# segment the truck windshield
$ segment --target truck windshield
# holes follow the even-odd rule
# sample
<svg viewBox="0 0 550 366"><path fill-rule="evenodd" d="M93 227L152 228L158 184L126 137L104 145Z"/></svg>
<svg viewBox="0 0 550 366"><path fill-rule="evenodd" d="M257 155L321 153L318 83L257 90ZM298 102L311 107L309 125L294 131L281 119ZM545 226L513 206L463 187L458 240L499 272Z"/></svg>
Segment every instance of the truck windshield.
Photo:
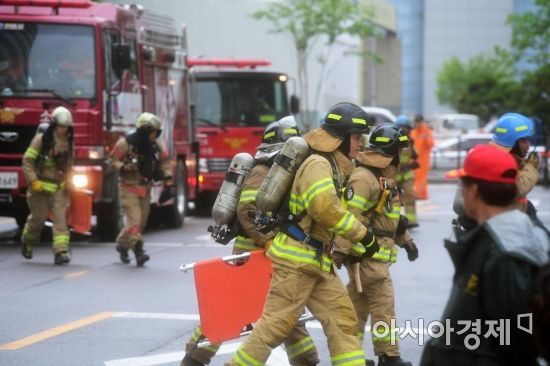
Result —
<svg viewBox="0 0 550 366"><path fill-rule="evenodd" d="M198 125L231 126L262 126L288 115L288 111L286 99L285 85L277 79L271 78L255 78L225 79L207 80L197 80L196 88L197 96L197 105L196 109L197 121Z"/></svg>
<svg viewBox="0 0 550 366"><path fill-rule="evenodd" d="M29 97L38 92L48 92L51 97L58 97L66 99L87 98L94 98L96 93L95 88L95 66L93 29L89 26L61 25L26 23L4 22L0 21L0 97Z"/></svg>

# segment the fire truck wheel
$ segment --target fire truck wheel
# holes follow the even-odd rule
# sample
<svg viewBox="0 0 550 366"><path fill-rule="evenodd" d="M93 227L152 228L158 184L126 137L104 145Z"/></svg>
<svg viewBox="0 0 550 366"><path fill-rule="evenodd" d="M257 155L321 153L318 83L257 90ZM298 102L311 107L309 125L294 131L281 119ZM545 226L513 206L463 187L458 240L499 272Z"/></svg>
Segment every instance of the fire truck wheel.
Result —
<svg viewBox="0 0 550 366"><path fill-rule="evenodd" d="M174 178L174 183L176 190L176 199L174 200L174 204L164 208L167 212L167 216L165 222L166 226L172 228L178 228L182 226L187 212L188 201L187 182L187 176L185 166L182 160L178 158L178 161Z"/></svg>
<svg viewBox="0 0 550 366"><path fill-rule="evenodd" d="M104 203L98 208L97 219L97 231L100 240L104 242L114 242L117 236L124 226L124 214L118 196L118 190L115 190L115 194L111 203Z"/></svg>

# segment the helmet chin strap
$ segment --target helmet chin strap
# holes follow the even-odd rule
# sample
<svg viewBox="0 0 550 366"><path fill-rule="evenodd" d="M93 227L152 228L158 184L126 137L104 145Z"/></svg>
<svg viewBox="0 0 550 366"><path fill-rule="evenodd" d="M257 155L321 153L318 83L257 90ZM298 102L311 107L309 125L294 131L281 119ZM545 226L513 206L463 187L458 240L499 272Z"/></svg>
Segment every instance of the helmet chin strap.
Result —
<svg viewBox="0 0 550 366"><path fill-rule="evenodd" d="M350 135L348 134L341 144L338 146L338 150L342 152L344 155L348 156L350 151Z"/></svg>

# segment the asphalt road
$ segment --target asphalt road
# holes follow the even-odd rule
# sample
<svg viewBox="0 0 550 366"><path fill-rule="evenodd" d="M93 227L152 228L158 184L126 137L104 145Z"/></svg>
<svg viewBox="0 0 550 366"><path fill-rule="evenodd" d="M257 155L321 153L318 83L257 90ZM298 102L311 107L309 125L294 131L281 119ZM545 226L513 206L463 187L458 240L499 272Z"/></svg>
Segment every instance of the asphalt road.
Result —
<svg viewBox="0 0 550 366"><path fill-rule="evenodd" d="M198 316L193 274L178 272L179 264L230 254L230 248L213 243L205 231L211 220L206 218L188 217L183 229L149 231L146 235L146 247L152 258L144 268L119 263L114 243L98 243L92 238L79 238L73 245L73 260L69 266L54 266L50 247L46 243L36 248L34 257L30 262L21 257L18 244L9 240L10 230L14 230L14 221L0 217L0 300L0 365L14 366L43 365L71 366L78 365L132 366L143 365L178 365L183 355L184 345L198 323ZM396 296L397 324L402 327L410 319L413 329L418 327L419 318L426 323L439 318L447 299L453 272L452 265L443 246L443 239L450 236L452 213L450 209L454 190L454 185L430 185L430 200L419 203L420 227L412 232L420 249L420 258L414 263L407 262L404 251L392 269ZM539 209L542 220L550 226L550 191L537 187L530 197ZM409 336L399 340L403 356L417 364L423 351L419 339ZM310 322L308 326L319 351L322 365L330 365L325 335L317 322ZM211 365L221 365L229 358L239 344L239 339L224 345ZM286 365L286 358L282 349L275 349L270 360L270 365ZM372 357L371 341L367 339L364 345L368 356ZM347 282L345 271L340 271L341 278Z"/></svg>

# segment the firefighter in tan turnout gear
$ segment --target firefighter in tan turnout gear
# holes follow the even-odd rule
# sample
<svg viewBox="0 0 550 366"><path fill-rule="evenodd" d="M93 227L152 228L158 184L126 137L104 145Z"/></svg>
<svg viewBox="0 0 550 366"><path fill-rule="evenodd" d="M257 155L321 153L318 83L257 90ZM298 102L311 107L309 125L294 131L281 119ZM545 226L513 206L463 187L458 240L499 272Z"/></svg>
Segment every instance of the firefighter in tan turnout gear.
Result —
<svg viewBox="0 0 550 366"><path fill-rule="evenodd" d="M413 228L418 226L416 211L416 199L414 193L414 178L413 171L419 167L418 156L414 147L414 143L409 136L412 129L412 123L408 117L404 115L400 115L397 119L395 123L408 137L409 141L406 147L402 148L399 158L399 168L395 178L398 187L401 191L401 201L405 209L405 215L408 220L408 227Z"/></svg>
<svg viewBox="0 0 550 366"><path fill-rule="evenodd" d="M524 212L527 212L528 204L527 196L537 183L539 176L538 170L539 160L537 152L533 152L528 155L528 151L530 147L529 137L534 134L534 127L533 123L529 118L517 113L506 113L500 117L495 127L495 131L492 140L489 144L510 153L514 158L518 165L518 174L517 179L518 195L517 208Z"/></svg>
<svg viewBox="0 0 550 366"><path fill-rule="evenodd" d="M539 221L534 205L528 200L527 196L537 183L539 178L538 168L539 160L536 150L528 154L530 146L529 137L534 134L534 126L532 121L527 117L517 113L506 113L500 117L495 127L495 131L489 145L510 153L514 158L518 165L518 172L516 180L518 191L516 203L516 208L524 212L534 221ZM462 194L462 184L459 183L455 196L453 204L453 210L458 216L457 223L464 228L468 229L476 226L476 222L466 216ZM456 170L447 173L447 178L456 178Z"/></svg>
<svg viewBox="0 0 550 366"><path fill-rule="evenodd" d="M168 154L157 139L161 132L161 120L153 114L145 112L138 117L136 123L137 130L117 142L110 155L110 165L119 172L119 196L126 219L126 223L116 240L118 245L116 249L119 253L121 262L125 264L130 262L128 251L133 250L137 265L141 266L151 258L145 253L142 232L147 222L150 209L150 190L153 183L157 181L163 181L166 187L173 187L172 174Z"/></svg>
<svg viewBox="0 0 550 366"><path fill-rule="evenodd" d="M360 241L365 249L365 255L371 255L379 249L373 234L344 208L341 201L346 178L352 171L352 160L361 147L362 134L368 132L371 119L361 108L350 103L340 103L331 108L320 127L308 132L304 137L313 153L301 164L296 173L285 208L289 211L294 220L282 224L266 254L273 260L272 280L262 315L249 336L226 365L263 365L273 349L283 342L295 327L297 321L306 306L321 323L327 337L332 364L343 366L364 364L364 353L357 337L357 318L351 301L344 286L335 272L331 252L332 242L335 235L341 235L355 243Z"/></svg>
<svg viewBox="0 0 550 366"><path fill-rule="evenodd" d="M44 133L37 133L24 155L22 165L26 180L30 186L27 192L27 202L30 212L22 233L22 255L27 259L31 259L33 255L33 246L38 243L43 226L51 210L53 217L53 240L54 264L60 265L69 263L71 258L69 248L70 233L68 229L66 214L70 201L67 188L67 181L72 168L73 160L73 120L71 112L64 107L56 107L52 113L52 120Z"/></svg>
<svg viewBox="0 0 550 366"><path fill-rule="evenodd" d="M300 136L294 117L288 116L267 126L263 134L262 140L254 157L256 163L245 180L237 207L237 216L241 229L239 234L236 238L233 248L233 254L239 254L255 250L264 250L275 235L275 231L262 232L258 230L250 214L256 212L256 195L276 156L287 139L293 136ZM297 325L284 343L290 365L296 366L315 366L319 361L315 346L304 325ZM201 328L198 326L186 346L186 355L180 365L185 366L201 366L209 363L218 350L220 345L213 345L201 348L196 345L203 339Z"/></svg>
<svg viewBox="0 0 550 366"><path fill-rule="evenodd" d="M397 260L397 245L406 249L410 261L414 261L418 256L418 251L410 236L406 231L407 219L399 214L401 207L398 189L394 179L399 163L400 150L408 145L408 137L394 125L380 125L371 132L367 148L356 156L356 167L351 175L349 183L354 193L353 198L348 203L349 209L361 223L369 227L378 239L380 250L371 257L361 261L358 269L353 256L348 256L345 261L350 279L347 287L359 319L359 338L363 339L365 326L370 314L375 356L379 356L378 366L394 365L407 366L412 364L401 359L397 343L391 344L391 333L396 330L391 328L391 320L395 318L393 285L389 270L390 265ZM390 334L382 336L384 329L374 328L378 321L386 323ZM359 293L357 289L355 270L359 271L363 292ZM336 253L347 252L338 247L343 243L339 240L337 244ZM369 360L367 364L374 365L374 362ZM344 256L335 253L336 258ZM352 253L356 247L351 247Z"/></svg>

